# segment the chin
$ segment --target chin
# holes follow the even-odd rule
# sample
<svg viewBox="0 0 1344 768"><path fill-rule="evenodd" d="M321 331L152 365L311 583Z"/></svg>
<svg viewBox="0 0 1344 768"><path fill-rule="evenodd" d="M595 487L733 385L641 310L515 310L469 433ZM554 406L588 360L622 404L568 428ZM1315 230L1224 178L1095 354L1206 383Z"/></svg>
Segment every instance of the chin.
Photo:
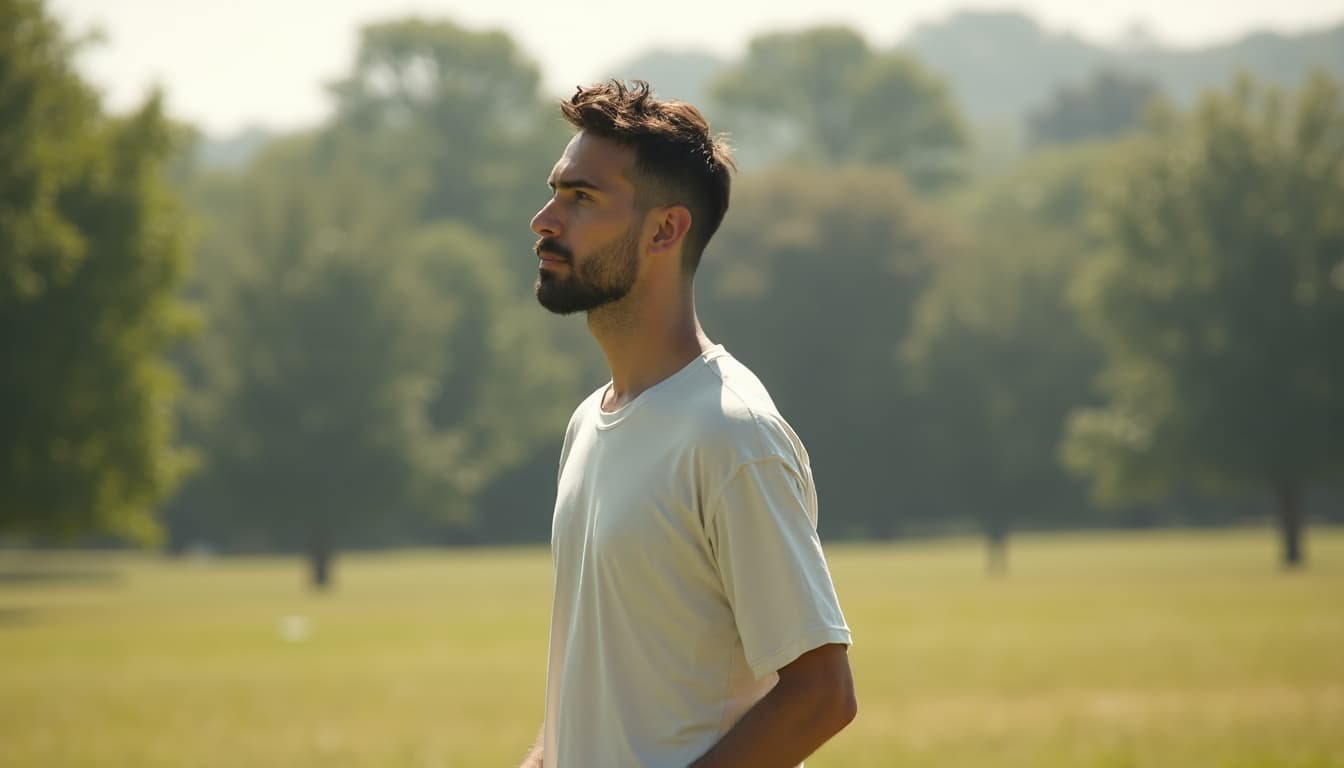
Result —
<svg viewBox="0 0 1344 768"><path fill-rule="evenodd" d="M535 292L538 303L545 309L554 314L561 315L571 315L583 311L583 307L568 301L556 289L556 280L544 278L539 279L535 287Z"/></svg>

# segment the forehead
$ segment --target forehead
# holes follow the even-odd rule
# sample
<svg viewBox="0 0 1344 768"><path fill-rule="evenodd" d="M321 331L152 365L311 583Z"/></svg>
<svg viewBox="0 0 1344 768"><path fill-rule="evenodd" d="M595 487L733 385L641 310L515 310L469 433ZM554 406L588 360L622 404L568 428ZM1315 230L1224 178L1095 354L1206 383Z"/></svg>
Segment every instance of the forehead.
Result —
<svg viewBox="0 0 1344 768"><path fill-rule="evenodd" d="M571 140L553 169L549 181L557 186L563 182L583 181L595 185L602 191L613 193L633 193L632 179L635 157L633 149L609 140L580 131Z"/></svg>

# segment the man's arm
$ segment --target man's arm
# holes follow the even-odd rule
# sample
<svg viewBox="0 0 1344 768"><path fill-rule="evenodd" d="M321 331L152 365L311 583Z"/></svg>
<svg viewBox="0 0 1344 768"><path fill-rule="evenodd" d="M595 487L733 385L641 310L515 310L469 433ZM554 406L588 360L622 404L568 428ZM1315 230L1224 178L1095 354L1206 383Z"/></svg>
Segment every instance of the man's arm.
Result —
<svg viewBox="0 0 1344 768"><path fill-rule="evenodd" d="M793 768L852 721L858 711L845 644L828 644L807 652L778 671L779 679L775 687L744 715L713 748L692 764L691 768Z"/></svg>
<svg viewBox="0 0 1344 768"><path fill-rule="evenodd" d="M544 728L539 733L535 742L519 768L543 768L543 762L544 740L545 735Z"/></svg>

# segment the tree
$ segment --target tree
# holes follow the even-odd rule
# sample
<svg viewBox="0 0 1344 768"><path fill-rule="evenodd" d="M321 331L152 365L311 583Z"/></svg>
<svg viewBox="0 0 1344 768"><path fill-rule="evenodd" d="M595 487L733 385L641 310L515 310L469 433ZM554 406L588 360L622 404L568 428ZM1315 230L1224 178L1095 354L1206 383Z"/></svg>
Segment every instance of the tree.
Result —
<svg viewBox="0 0 1344 768"><path fill-rule="evenodd" d="M910 328L914 303L950 242L946 228L916 199L897 172L878 169L815 170L794 168L744 178L735 193L733 211L708 249L697 282L707 328L765 380L778 404L808 446L825 512L821 525L836 534L892 536L936 501L921 495L920 458L923 422L906 389L898 351Z"/></svg>
<svg viewBox="0 0 1344 768"><path fill-rule="evenodd" d="M185 270L186 219L164 183L163 170L177 135L154 96L133 114L119 119L104 115L94 91L75 74L72 61L78 47L36 1L0 0L0 191L0 389L0 530L63 537L101 531L148 543L159 535L153 512L189 465L189 456L173 443L174 376L163 360L169 348L190 327L190 315L175 296Z"/></svg>
<svg viewBox="0 0 1344 768"><path fill-rule="evenodd" d="M962 193L953 211L967 233L963 245L938 263L930 288L920 297L914 328L904 350L923 411L939 427L931 432L922 457L925 474L939 479L949 516L978 521L987 538L989 572L1006 571L1008 533L1019 525L1076 525L1087 506L1079 481L1061 467L1056 456L1070 410L1093 403L1092 381L1101 363L1099 346L1084 333L1067 298L1067 286L1101 246L1091 227L1098 179L1105 177L1106 158L1114 149L1104 145L1038 154L1003 176L977 182Z"/></svg>
<svg viewBox="0 0 1344 768"><path fill-rule="evenodd" d="M420 190L410 203L415 226L458 222L496 243L489 249L510 276L510 289L528 308L512 324L530 319L526 344L512 350L517 355L536 353L532 369L552 377L541 397L512 405L518 419L542 426L550 423L544 415L557 403L574 404L581 396L578 381L593 382L606 373L603 359L580 321L544 320L530 295L537 274L527 222L548 196L545 180L570 135L554 101L543 97L539 70L504 32L470 30L443 20L402 19L370 25L362 31L359 52L349 73L331 88L338 104L335 118L320 140L319 162L356 161L384 186ZM559 429L533 442L517 466L488 483L478 500L511 509L493 509L460 535L504 535L496 529L503 520L532 525L533 518L513 514L523 509L547 513L550 508ZM545 520L535 520L536 530L545 530Z"/></svg>
<svg viewBox="0 0 1344 768"><path fill-rule="evenodd" d="M831 166L849 164L880 165L900 169L919 189L935 188L958 176L957 160L966 143L965 130L944 85L911 58L897 52L874 52L859 34L841 27L823 27L799 32L764 35L752 41L745 59L722 74L712 86L715 111L722 115L740 145L752 152L763 152L771 159Z"/></svg>
<svg viewBox="0 0 1344 768"><path fill-rule="evenodd" d="M1091 267L1076 295L1106 351L1103 408L1082 409L1071 418L1066 457L1072 466L1092 477L1098 496L1107 500L1160 495L1181 483L1196 482L1216 491L1270 488L1276 497L1284 565L1304 562L1302 496L1305 485L1340 477L1344 461L1344 347L1337 336L1344 325L1344 266L1344 97L1337 82L1320 73L1306 82L1295 98L1242 77L1230 92L1210 93L1190 115L1168 113L1132 157L1108 207L1116 247Z"/></svg>
<svg viewBox="0 0 1344 768"><path fill-rule="evenodd" d="M456 222L417 226L410 218L418 188L382 188L355 165L317 166L317 141L301 136L276 145L240 181L240 194L227 194L227 183L213 190L220 214L207 238L217 278L206 299L210 322L198 362L205 383L192 411L207 465L191 494L195 506L180 510L180 523L240 546L302 548L307 554L315 587L327 586L335 549L367 543L399 542L431 520L470 520L477 494L500 473L523 460L531 444L562 429L568 408L551 391L573 389L574 370L528 331L497 244Z"/></svg>
<svg viewBox="0 0 1344 768"><path fill-rule="evenodd" d="M359 50L350 73L330 87L336 101L336 116L318 145L319 163L354 157L382 183L399 187L416 184L422 192L415 201L415 221L457 220L520 250L531 242L525 225L545 189L544 180L567 136L557 110L541 98L539 72L504 32L468 30L448 21L434 21L412 18L372 24L362 30ZM520 281L530 285L535 278L534 265L518 259Z"/></svg>
<svg viewBox="0 0 1344 768"><path fill-rule="evenodd" d="M1117 138L1140 127L1145 108L1159 96L1159 91L1151 81L1110 71L1103 70L1096 73L1085 85L1058 88L1047 104L1027 116L1029 142L1037 147L1053 144L1069 144L1092 140Z"/></svg>

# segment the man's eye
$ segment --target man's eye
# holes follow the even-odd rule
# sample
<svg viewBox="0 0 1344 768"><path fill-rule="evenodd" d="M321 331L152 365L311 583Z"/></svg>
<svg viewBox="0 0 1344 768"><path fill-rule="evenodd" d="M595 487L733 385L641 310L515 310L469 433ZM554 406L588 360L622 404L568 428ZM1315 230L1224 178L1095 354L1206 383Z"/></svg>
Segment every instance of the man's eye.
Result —
<svg viewBox="0 0 1344 768"><path fill-rule="evenodd" d="M577 200L592 200L591 196L583 190L574 190L574 198Z"/></svg>

